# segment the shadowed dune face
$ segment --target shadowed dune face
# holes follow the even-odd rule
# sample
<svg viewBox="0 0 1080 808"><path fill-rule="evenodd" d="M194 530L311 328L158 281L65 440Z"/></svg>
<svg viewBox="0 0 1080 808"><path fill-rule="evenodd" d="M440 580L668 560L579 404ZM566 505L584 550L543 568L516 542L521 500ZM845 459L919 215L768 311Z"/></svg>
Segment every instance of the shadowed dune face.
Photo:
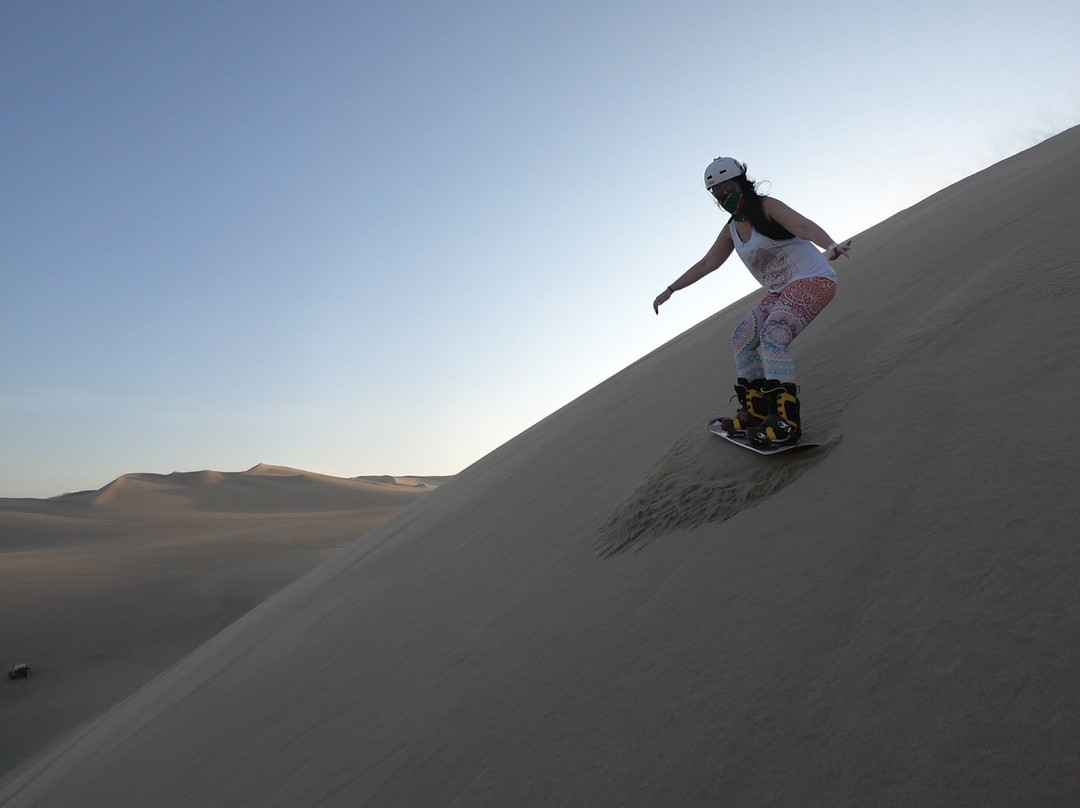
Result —
<svg viewBox="0 0 1080 808"><path fill-rule="evenodd" d="M443 483L442 478L334 478L270 465L239 473L202 472L127 475L98 490L42 500L0 500L0 662L5 673L16 662L32 662L33 680L7 684L0 704L0 773L111 707L272 594Z"/></svg>
<svg viewBox="0 0 1080 808"><path fill-rule="evenodd" d="M1067 417L1050 430L1029 413L1069 413L1080 388L1077 254L1080 249L1080 133L1077 128L959 183L857 237L851 262L841 263L838 297L794 345L807 429L821 429L827 447L819 455L758 459L704 431L731 394L729 335L751 300L724 310L547 418L237 621L72 741L6 784L0 800L12 806L215 805L655 806L660 805L1070 805L1080 803L1077 674L1080 670L1077 542L1080 426Z"/></svg>

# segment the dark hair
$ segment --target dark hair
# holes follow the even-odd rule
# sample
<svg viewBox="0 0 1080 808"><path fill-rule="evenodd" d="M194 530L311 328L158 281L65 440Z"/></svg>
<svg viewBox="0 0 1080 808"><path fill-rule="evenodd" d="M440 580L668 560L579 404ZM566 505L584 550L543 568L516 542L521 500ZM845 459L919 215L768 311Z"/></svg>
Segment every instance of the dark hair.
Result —
<svg viewBox="0 0 1080 808"><path fill-rule="evenodd" d="M776 240L793 239L795 236L779 223L769 218L763 208L763 200L767 195L758 193L757 186L745 173L735 178L739 185L745 201L744 216L751 224L753 228L767 237Z"/></svg>

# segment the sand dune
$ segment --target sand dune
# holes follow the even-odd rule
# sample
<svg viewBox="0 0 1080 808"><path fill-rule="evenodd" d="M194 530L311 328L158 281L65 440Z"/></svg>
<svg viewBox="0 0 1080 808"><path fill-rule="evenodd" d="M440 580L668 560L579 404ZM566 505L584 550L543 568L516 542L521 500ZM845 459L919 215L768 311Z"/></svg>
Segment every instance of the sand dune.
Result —
<svg viewBox="0 0 1080 808"><path fill-rule="evenodd" d="M98 491L76 493L38 502L51 511L81 506L114 511L123 515L185 511L231 513L306 512L379 507L398 507L413 500L421 490L430 490L441 482L441 478L395 477L390 476L374 477L340 478L278 466L260 464L244 472L228 473L214 471L176 472L167 475L151 474L130 474L119 478Z"/></svg>
<svg viewBox="0 0 1080 808"><path fill-rule="evenodd" d="M4 672L17 662L30 662L36 673L32 680L6 684L0 706L0 773L5 773L28 756L120 701L261 601L442 483L440 478L336 478L286 468L261 465L243 473L200 472L126 475L101 489L42 500L0 500L0 661Z"/></svg>
<svg viewBox="0 0 1080 808"><path fill-rule="evenodd" d="M703 427L729 397L727 338L750 301L727 308L528 430L234 623L129 699L5 784L0 804L21 806L551 806L1063 806L1080 804L1080 688L1080 582L1078 422L1066 416L1079 392L1080 129L1074 129L941 192L858 236L835 301L795 345L808 427L826 438L824 449L787 459L752 457L708 435Z"/></svg>

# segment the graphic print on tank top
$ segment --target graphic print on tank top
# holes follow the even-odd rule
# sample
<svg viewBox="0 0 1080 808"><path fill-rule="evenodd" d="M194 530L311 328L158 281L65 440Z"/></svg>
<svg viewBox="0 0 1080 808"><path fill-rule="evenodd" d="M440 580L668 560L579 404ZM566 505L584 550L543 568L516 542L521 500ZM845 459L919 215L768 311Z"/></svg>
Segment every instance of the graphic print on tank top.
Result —
<svg viewBox="0 0 1080 808"><path fill-rule="evenodd" d="M747 263L756 279L765 287L774 291L781 289L790 281L792 270L791 263L785 251L774 252L766 248L759 248L750 251L747 257Z"/></svg>

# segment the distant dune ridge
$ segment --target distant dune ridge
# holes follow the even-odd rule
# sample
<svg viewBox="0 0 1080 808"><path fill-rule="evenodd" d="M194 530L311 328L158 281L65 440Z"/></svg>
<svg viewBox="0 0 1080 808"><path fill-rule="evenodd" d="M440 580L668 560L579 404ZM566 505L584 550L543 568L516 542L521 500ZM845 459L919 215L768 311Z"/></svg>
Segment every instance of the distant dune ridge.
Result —
<svg viewBox="0 0 1080 808"><path fill-rule="evenodd" d="M124 503L127 514L130 507L153 511L184 509L218 512L314 511L348 509L360 503L365 507L397 505L416 497L411 488L433 488L445 478L433 478L380 476L340 478L279 466L260 464L244 472L226 473L216 471L176 472L167 475L151 474L127 474L99 490L64 495L47 501L51 506L86 505L97 508Z"/></svg>
<svg viewBox="0 0 1080 808"><path fill-rule="evenodd" d="M1080 129L1072 129L934 195L856 237L852 261L841 262L839 296L795 344L807 430L825 437L825 448L793 458L757 458L706 434L705 423L728 407L732 369L727 338L751 301L742 300L673 340L501 447L233 623L127 700L3 782L0 803L6 806L763 806L1063 806L1080 804L1080 589L1078 432L1073 412L1080 388Z"/></svg>

